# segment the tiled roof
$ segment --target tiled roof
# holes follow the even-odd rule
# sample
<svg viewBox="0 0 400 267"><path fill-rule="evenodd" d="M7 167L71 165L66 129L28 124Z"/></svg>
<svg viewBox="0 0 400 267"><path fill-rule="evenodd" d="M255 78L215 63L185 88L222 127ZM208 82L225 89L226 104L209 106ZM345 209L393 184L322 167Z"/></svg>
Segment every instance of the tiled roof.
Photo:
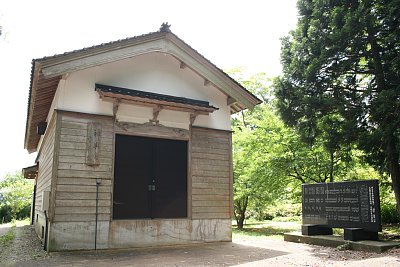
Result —
<svg viewBox="0 0 400 267"><path fill-rule="evenodd" d="M136 90L118 87L100 84L96 84L94 89L104 92L110 92L116 94L132 96L137 97L157 100L170 102L184 104L193 106L209 108L218 109L217 107L210 106L209 102L205 101L192 99L188 98L174 96L155 93Z"/></svg>

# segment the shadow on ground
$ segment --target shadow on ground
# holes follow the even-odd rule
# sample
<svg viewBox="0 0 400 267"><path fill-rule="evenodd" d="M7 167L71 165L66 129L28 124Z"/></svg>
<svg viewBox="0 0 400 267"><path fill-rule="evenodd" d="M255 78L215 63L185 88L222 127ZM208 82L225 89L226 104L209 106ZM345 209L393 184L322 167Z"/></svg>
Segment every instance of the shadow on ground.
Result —
<svg viewBox="0 0 400 267"><path fill-rule="evenodd" d="M19 262L17 266L112 266L184 266L229 266L247 263L285 255L288 253L281 251L242 245L225 241L224 243L213 243L183 246L122 250L73 252L51 253L49 258Z"/></svg>

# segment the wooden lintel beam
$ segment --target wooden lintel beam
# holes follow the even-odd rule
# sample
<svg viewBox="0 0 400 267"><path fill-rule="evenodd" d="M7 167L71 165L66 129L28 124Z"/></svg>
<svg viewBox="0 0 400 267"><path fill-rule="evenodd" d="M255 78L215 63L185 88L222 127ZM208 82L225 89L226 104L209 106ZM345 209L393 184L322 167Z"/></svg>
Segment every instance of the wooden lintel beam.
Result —
<svg viewBox="0 0 400 267"><path fill-rule="evenodd" d="M116 98L122 102L131 104L144 106L153 107L160 105L165 109L181 111L187 112L196 111L202 113L206 115L215 111L218 108L210 107L203 107L180 103L171 102L159 100L142 98L141 97L129 96L119 95L117 96L111 93L101 91L97 90L101 99L105 101L114 102Z"/></svg>
<svg viewBox="0 0 400 267"><path fill-rule="evenodd" d="M157 106L153 107L153 118L149 120L150 122L155 124L159 124L158 116L163 107L164 106L159 105L155 105Z"/></svg>

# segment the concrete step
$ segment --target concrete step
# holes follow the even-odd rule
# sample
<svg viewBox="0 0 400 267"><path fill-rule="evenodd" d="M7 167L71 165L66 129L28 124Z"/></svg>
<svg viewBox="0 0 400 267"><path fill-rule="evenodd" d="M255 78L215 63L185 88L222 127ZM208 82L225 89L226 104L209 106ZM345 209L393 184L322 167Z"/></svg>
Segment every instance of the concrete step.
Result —
<svg viewBox="0 0 400 267"><path fill-rule="evenodd" d="M373 252L377 253L381 253L391 248L400 247L400 242L385 240L373 241L369 240L357 241L352 241L344 240L342 236L330 235L325 235L309 236L303 235L299 232L294 232L290 233L284 233L284 240L289 242L302 243L314 245L332 247L336 247L348 244L348 249L359 251Z"/></svg>

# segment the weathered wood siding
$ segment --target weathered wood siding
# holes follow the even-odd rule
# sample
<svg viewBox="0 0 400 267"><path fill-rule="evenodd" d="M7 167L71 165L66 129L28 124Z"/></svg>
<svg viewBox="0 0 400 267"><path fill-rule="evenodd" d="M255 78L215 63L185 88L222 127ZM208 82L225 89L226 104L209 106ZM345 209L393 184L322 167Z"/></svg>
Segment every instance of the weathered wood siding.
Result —
<svg viewBox="0 0 400 267"><path fill-rule="evenodd" d="M53 173L54 148L55 138L55 133L56 121L55 116L53 116L47 127L42 143L39 153L38 160L39 164L38 175L36 185L35 214L41 215L43 211L41 210L42 200L43 191L51 191L51 180Z"/></svg>
<svg viewBox="0 0 400 267"><path fill-rule="evenodd" d="M112 117L106 116L101 116L78 113L59 111L61 127L60 134L60 140L58 150L58 161L55 206L54 222L65 222L72 221L76 222L95 221L96 201L96 180L100 181L99 191L98 214L98 220L110 220L112 201L112 169L113 164L112 159L114 143L113 122ZM88 147L93 145L91 134L92 123L98 124L101 130L96 155L86 155L94 149L88 149ZM88 161L92 156L97 157L95 165L92 160Z"/></svg>
<svg viewBox="0 0 400 267"><path fill-rule="evenodd" d="M213 219L215 218L226 219L231 218L232 210L232 170L231 147L231 132L204 128L193 127L191 133L191 146L190 150L191 156L191 182L192 184L191 193L192 219Z"/></svg>

